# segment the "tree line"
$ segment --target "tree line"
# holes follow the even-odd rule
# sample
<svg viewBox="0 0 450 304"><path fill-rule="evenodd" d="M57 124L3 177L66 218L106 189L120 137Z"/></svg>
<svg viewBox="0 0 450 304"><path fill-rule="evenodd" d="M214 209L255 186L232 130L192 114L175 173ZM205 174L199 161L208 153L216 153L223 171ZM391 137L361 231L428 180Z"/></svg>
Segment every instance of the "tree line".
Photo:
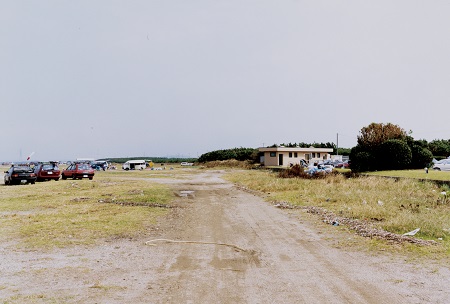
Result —
<svg viewBox="0 0 450 304"><path fill-rule="evenodd" d="M220 161L234 159L240 161L244 161L248 160L258 162L258 157L259 153L258 149L252 148L245 148L241 147L239 148L225 149L208 152L203 154L198 158L198 162L202 163L212 161Z"/></svg>

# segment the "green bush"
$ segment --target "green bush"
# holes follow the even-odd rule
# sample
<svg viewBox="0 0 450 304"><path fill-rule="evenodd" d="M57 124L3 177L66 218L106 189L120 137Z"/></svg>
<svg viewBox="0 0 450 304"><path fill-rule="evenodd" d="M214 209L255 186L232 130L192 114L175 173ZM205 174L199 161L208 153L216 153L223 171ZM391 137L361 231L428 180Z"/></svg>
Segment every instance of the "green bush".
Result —
<svg viewBox="0 0 450 304"><path fill-rule="evenodd" d="M412 158L412 152L406 141L397 139L389 139L381 144L377 150L377 160L378 170L397 170L409 168Z"/></svg>
<svg viewBox="0 0 450 304"><path fill-rule="evenodd" d="M353 172L360 172L371 171L376 170L376 165L375 160L376 160L373 154L367 151L365 151L359 146L355 146L357 147L352 148L350 155L351 163L350 167Z"/></svg>
<svg viewBox="0 0 450 304"><path fill-rule="evenodd" d="M402 128L393 124L373 123L368 126L361 129L357 146L353 147L350 153L351 167L352 171L357 172L381 170L418 169L430 166L433 157L437 159L446 158L450 153L450 140L434 140L429 143L425 139L416 140L405 132ZM437 155L443 155L441 158ZM408 134L412 134L411 130Z"/></svg>
<svg viewBox="0 0 450 304"><path fill-rule="evenodd" d="M412 160L410 166L411 169L420 169L425 167L429 167L431 162L433 158L433 155L429 149L414 144L410 146L412 153Z"/></svg>

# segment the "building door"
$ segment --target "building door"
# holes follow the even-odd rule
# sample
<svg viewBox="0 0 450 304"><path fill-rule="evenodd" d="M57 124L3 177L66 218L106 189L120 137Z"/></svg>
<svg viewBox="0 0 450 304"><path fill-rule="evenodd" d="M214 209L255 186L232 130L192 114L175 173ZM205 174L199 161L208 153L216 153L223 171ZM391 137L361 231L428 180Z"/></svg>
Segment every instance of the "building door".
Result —
<svg viewBox="0 0 450 304"><path fill-rule="evenodd" d="M283 154L279 154L279 164L277 165L282 166L283 166Z"/></svg>

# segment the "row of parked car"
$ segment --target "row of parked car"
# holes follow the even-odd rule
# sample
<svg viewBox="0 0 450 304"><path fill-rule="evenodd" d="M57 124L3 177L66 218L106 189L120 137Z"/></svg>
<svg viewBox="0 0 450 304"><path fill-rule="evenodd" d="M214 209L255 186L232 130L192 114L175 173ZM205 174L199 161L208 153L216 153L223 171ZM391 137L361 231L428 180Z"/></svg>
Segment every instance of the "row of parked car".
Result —
<svg viewBox="0 0 450 304"><path fill-rule="evenodd" d="M328 165L331 166L335 168L349 168L350 166L350 161L348 160L344 161L334 160L326 160L322 163L320 164L324 165Z"/></svg>
<svg viewBox="0 0 450 304"><path fill-rule="evenodd" d="M53 180L58 181L61 177L64 181L68 178L77 179L87 178L92 180L95 174L95 171L88 162L73 162L65 169L60 171L58 162L53 162L40 162L31 164L29 163L23 163L13 164L8 170L4 172L4 185L22 184L26 184L28 183L33 184L37 181Z"/></svg>

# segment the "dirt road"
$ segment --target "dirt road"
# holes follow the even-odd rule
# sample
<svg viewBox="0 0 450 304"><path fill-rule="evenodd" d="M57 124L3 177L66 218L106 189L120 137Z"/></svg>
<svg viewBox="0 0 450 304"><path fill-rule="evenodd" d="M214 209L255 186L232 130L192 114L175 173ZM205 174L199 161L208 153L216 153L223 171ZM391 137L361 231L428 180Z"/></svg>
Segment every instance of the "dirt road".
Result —
<svg viewBox="0 0 450 304"><path fill-rule="evenodd" d="M20 303L45 303L53 301L59 303L404 303L450 303L450 272L448 268L426 265L411 265L392 258L348 251L335 246L335 241L314 224L300 211L289 211L277 209L259 197L241 190L221 179L222 171L206 171L182 180L161 179L156 181L168 184L180 195L177 201L178 208L156 229L147 233L138 239L110 241L96 247L73 248L54 251L48 253L11 251L10 244L1 244L0 249L1 260L0 299Z"/></svg>

